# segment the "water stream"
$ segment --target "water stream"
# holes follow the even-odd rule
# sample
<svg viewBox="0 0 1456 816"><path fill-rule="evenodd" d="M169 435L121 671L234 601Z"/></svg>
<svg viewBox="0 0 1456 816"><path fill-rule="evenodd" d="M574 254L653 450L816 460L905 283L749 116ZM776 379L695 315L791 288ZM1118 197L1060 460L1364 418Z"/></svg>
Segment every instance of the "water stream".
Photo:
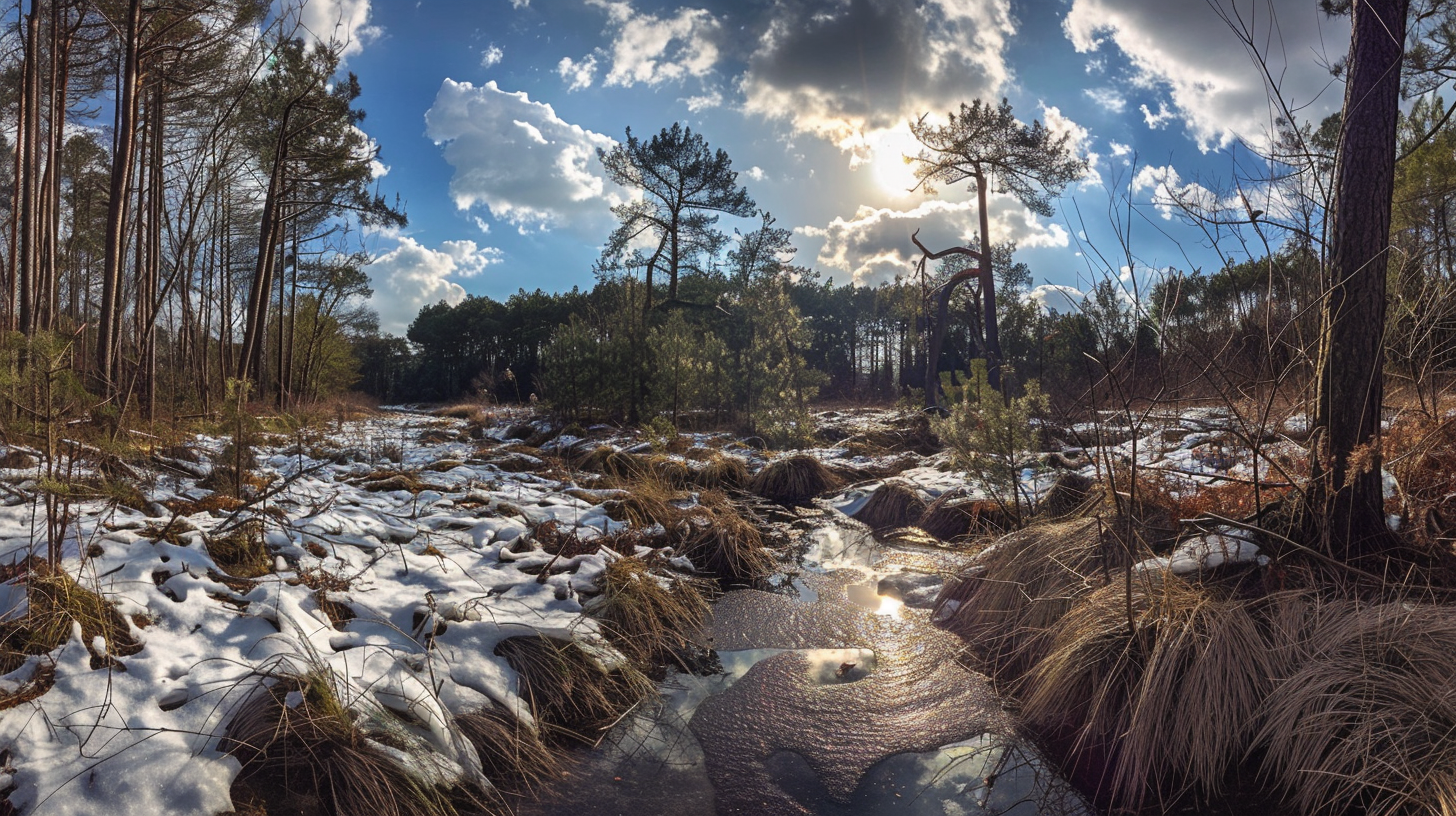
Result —
<svg viewBox="0 0 1456 816"><path fill-rule="evenodd" d="M584 816L655 813L826 816L1005 814L1089 814L1093 811L1028 746L1016 740L1014 725L985 679L960 664L964 643L929 623L928 601L939 578L955 570L955 556L943 551L878 544L862 526L832 514L805 536L797 571L782 575L781 591L736 590L715 603L711 633L718 664L710 675L671 674L662 685L662 700L618 725L547 800L518 808L524 814Z"/></svg>

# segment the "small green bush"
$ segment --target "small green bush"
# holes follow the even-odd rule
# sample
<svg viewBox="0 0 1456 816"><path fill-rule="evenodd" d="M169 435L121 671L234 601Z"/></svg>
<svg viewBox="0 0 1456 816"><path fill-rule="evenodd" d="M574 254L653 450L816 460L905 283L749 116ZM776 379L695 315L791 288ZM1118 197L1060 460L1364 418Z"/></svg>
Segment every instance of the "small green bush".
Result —
<svg viewBox="0 0 1456 816"><path fill-rule="evenodd" d="M1019 464L1036 443L1036 429L1033 421L1048 411L1048 401L1036 380L1027 381L1024 395L1009 398L989 386L984 360L975 360L947 418L933 420L933 428L950 450L953 465L966 471L975 485L1000 504L1009 517L1019 523L1030 511L1034 498L1026 493L1021 484ZM1012 380L1009 369L1003 366L1003 376L1007 382Z"/></svg>

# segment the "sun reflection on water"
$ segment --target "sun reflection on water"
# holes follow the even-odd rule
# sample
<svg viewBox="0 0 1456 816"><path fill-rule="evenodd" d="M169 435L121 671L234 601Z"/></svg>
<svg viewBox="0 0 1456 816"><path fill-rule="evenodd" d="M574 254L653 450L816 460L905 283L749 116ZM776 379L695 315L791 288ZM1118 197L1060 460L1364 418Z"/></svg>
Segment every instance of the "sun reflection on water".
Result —
<svg viewBox="0 0 1456 816"><path fill-rule="evenodd" d="M896 618L900 618L904 605L901 600L888 596L880 596L880 602L878 606L875 610L875 614L884 615Z"/></svg>

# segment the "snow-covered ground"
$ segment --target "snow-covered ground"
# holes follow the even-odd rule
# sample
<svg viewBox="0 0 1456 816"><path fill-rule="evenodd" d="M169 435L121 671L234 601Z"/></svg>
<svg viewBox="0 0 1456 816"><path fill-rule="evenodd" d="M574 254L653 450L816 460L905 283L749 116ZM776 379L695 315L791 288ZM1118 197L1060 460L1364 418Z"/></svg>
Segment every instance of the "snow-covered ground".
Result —
<svg viewBox="0 0 1456 816"><path fill-rule="evenodd" d="M561 492L572 484L490 464L477 455L481 441L417 442L427 430L461 431L464 423L414 414L400 414L346 424L311 448L261 448L258 473L288 484L245 516L263 519L276 570L249 581L224 581L226 570L209 555L206 542L239 522L227 511L153 515L95 502L79 505L65 545L65 569L118 605L141 649L130 655L108 655L107 643L72 640L52 654L35 656L0 681L0 691L13 692L53 667L55 685L38 698L0 713L0 742L6 760L0 787L14 786L8 801L27 814L210 814L230 810L229 787L240 766L218 748L229 713L270 677L328 669L342 698L355 710L392 709L447 774L478 774L474 751L452 726L452 714L500 703L529 723L530 710L516 695L513 670L492 650L505 637L537 633L577 639L608 662L619 658L583 613L578 593L591 589L612 551L559 560L538 576L554 557L519 540L535 525L550 520L584 538L619 528L602 507ZM44 509L28 501L0 508L0 565L46 553ZM207 498L196 478L165 475L149 494L155 502ZM416 471L426 490L371 491L360 479L383 469ZM0 587L0 618L12 620L25 612L25 589L17 579ZM341 630L324 611L326 602L344 603L354 616ZM18 496L34 487L35 471L7 471ZM196 443L205 463L220 452L225 440L201 438Z"/></svg>
<svg viewBox="0 0 1456 816"><path fill-rule="evenodd" d="M14 693L53 670L54 686L35 698L0 713L0 787L20 812L38 814L211 814L230 810L229 788L240 766L218 746L231 712L274 677L320 670L332 676L341 699L366 716L387 708L406 724L412 741L434 760L420 774L462 777L479 775L475 751L452 724L455 714L499 704L529 723L530 711L516 693L515 673L493 650L505 637L541 633L577 640L607 664L620 659L581 607L614 552L557 559L531 540L530 530L548 520L584 539L619 530L602 501L530 454L505 450L505 423L470 440L463 422L400 410L378 418L340 424L323 438L259 449L258 474L274 479L267 500L238 514L224 510L184 512L209 496L196 476L162 471L149 486L150 513L94 502L77 505L64 545L64 569L115 603L140 648L118 655L100 638L84 644L78 627L68 643L0 678L0 693ZM1089 476L1108 463L1133 458L1195 489L1224 477L1253 478L1251 457L1201 420L1172 425L1153 423L1084 461ZM46 518L32 497L38 469L0 470L10 504L0 508L0 566L45 553ZM275 570L247 581L231 580L206 545L250 519L261 520ZM940 455L900 474L928 499L968 484ZM1254 557L1248 542L1232 539L1234 546L1196 548L1169 561L1176 568L1189 559ZM14 620L25 612L23 576L0 586L0 620ZM1051 484L1052 470L1029 459L1021 473L1026 495L1037 496ZM814 450L818 457L864 468L883 462L841 446ZM851 513L881 482L857 484L829 504ZM199 437L202 470L221 455L226 439ZM866 411L845 425L847 436L887 416ZM417 493L384 480L393 471L424 483ZM704 433L689 440L696 447L722 448L729 439ZM767 455L738 444L732 451L756 468ZM578 444L576 437L560 436L542 445L548 453ZM353 617L340 627L326 612L342 603ZM609 441L629 450L646 445L623 434Z"/></svg>

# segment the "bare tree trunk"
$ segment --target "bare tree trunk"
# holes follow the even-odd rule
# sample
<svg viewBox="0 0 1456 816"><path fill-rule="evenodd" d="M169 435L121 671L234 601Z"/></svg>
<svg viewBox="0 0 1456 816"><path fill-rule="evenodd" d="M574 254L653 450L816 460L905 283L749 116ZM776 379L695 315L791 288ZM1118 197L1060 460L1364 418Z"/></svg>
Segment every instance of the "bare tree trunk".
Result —
<svg viewBox="0 0 1456 816"><path fill-rule="evenodd" d="M107 394L114 394L118 385L116 368L121 306L121 267L124 250L124 230L127 219L138 106L139 50L141 15L141 0L129 0L121 89L116 106L117 121L109 197L97 347L97 374Z"/></svg>
<svg viewBox="0 0 1456 816"><path fill-rule="evenodd" d="M1383 331L1385 322L1387 261L1402 58L1409 0L1357 0L1352 5L1352 35L1343 121L1338 145L1333 246L1323 310L1323 327L1317 369L1312 477L1305 507L1306 527L1337 557L1350 559L1378 552L1388 537L1384 519L1378 435L1383 393Z"/></svg>
<svg viewBox="0 0 1456 816"><path fill-rule="evenodd" d="M979 275L981 286L981 303L983 311L985 353L987 368L987 384L994 390L1001 391L1000 365L1002 357L996 311L995 285L992 252L989 235L987 180L978 165L975 177L977 188L980 240Z"/></svg>
<svg viewBox="0 0 1456 816"><path fill-rule="evenodd" d="M149 130L150 145L149 204L151 227L148 237L149 250L145 267L146 298L138 298L138 310L147 316L144 324L139 327L138 337L141 345L138 351L138 364L140 371L139 397L143 418L148 421L154 419L156 384L156 335L155 328L160 308L160 267L162 222L164 113L164 84L159 80L154 88Z"/></svg>
<svg viewBox="0 0 1456 816"><path fill-rule="evenodd" d="M297 99L285 108L274 146L274 157L260 225L257 260L245 314L244 337L236 369L238 378L251 380L261 390L263 351L275 263L275 252L279 242L281 223L279 209L286 163L290 121Z"/></svg>
<svg viewBox="0 0 1456 816"><path fill-rule="evenodd" d="M33 0L26 24L25 55L23 65L21 118L16 132L22 173L16 180L20 190L19 222L20 226L19 269L19 328L27 336L33 335L37 327L37 282L39 262L40 214L38 201L39 183L38 174L41 161L39 146L40 74L40 10Z"/></svg>
<svg viewBox="0 0 1456 816"><path fill-rule="evenodd" d="M986 227L983 215L982 234L982 250L978 252L965 247L954 247L932 253L918 240L918 229L911 237L912 242L922 251L921 264L953 255L964 255L980 262L981 273L965 270L956 273L944 284L933 292L936 299L936 314L928 333L926 369L925 397L927 409L939 408L939 364L948 317L949 300L955 288L963 282L978 274L984 279L990 267L989 250L985 239ZM983 197L981 203L983 214L985 203Z"/></svg>

